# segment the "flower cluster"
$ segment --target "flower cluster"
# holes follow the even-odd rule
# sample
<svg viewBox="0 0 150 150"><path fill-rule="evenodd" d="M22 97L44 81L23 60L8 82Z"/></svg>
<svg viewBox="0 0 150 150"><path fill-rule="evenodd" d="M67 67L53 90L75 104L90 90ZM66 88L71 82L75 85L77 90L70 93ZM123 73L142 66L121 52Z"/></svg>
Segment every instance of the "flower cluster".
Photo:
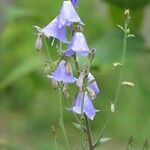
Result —
<svg viewBox="0 0 150 150"><path fill-rule="evenodd" d="M77 87L78 91L73 101L72 107L69 109L73 112L79 114L85 114L89 119L93 120L97 111L94 107L93 105L93 101L96 97L99 92L100 94L100 91L94 77L93 76L90 72L90 67L89 63L91 63L94 55L95 51L90 50L88 46L84 35L82 29L82 25L84 25L78 14L75 9L75 8L78 4L78 0L65 0L62 5L59 15L47 25L43 28L37 27L39 26L34 26L38 32L36 43L35 42L36 49L41 49L42 45L41 39L40 38L41 36L45 36L47 38L51 38L51 37L58 40L63 43L68 45L68 48L64 51L61 52L61 57L59 61L52 71L48 76L53 82L58 83L58 86L65 86L65 87L71 84L75 83L76 87ZM77 61L78 56L86 57L90 59L88 65L84 66L80 66L78 60ZM73 75L75 74L72 68L71 60L73 57L73 61L74 60L78 77L77 78ZM69 29L72 31L72 38L69 43L69 41L67 37L67 33L66 30Z"/></svg>

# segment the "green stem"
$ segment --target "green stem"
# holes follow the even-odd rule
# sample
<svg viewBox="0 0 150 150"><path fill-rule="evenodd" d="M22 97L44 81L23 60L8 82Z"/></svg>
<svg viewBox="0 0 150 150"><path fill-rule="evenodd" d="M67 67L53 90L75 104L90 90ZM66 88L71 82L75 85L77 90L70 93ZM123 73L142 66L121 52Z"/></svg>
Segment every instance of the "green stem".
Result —
<svg viewBox="0 0 150 150"><path fill-rule="evenodd" d="M48 44L48 39L45 37L46 50L48 55L48 57L52 70L54 70L54 66L51 58L50 51Z"/></svg>
<svg viewBox="0 0 150 150"><path fill-rule="evenodd" d="M123 47L122 59L121 60L122 66L120 70L118 82L116 94L114 100L115 101L113 102L115 107L117 104L118 99L121 88L121 83L123 79L124 68L125 64L125 60L127 45L127 31L126 33L127 28L127 24L125 24L125 30L124 34Z"/></svg>
<svg viewBox="0 0 150 150"><path fill-rule="evenodd" d="M105 131L105 129L106 129L108 124L111 119L113 113L111 112L110 112L108 117L104 125L104 126L101 131L99 136L94 145L94 148L97 147L98 143L99 145L99 140L102 138Z"/></svg>
<svg viewBox="0 0 150 150"><path fill-rule="evenodd" d="M67 147L68 150L70 150L69 144L66 132L64 124L63 111L62 98L62 94L60 86L59 88L59 98L60 112L60 121L63 132L66 143Z"/></svg>
<svg viewBox="0 0 150 150"><path fill-rule="evenodd" d="M58 146L57 139L56 136L54 140L55 140L55 150L58 150Z"/></svg>
<svg viewBox="0 0 150 150"><path fill-rule="evenodd" d="M114 107L118 104L117 103L119 95L121 88L121 83L123 79L124 70L125 62L126 53L127 47L127 31L126 33L128 26L128 22L127 24L125 20L124 36L123 45L122 60L121 58L122 68L120 70L118 81L117 89L116 92L115 97L113 101ZM111 111L108 116L103 128L98 137L98 138L95 143L94 146L95 148L98 144L100 139L103 137L105 130L107 127L110 121L113 114L113 112Z"/></svg>
<svg viewBox="0 0 150 150"><path fill-rule="evenodd" d="M92 150L94 150L93 143L92 145L91 133L89 121L86 115L84 114L85 121L87 129L86 132L87 130L88 141L89 145L89 149Z"/></svg>
<svg viewBox="0 0 150 150"><path fill-rule="evenodd" d="M85 91L82 96L83 96L82 99L81 113L81 142L82 150L84 150L83 137L84 137L83 132L84 132L83 127L83 122L84 124L83 119L83 115L84 115L83 111L84 103ZM81 94L82 94L82 93L81 92Z"/></svg>

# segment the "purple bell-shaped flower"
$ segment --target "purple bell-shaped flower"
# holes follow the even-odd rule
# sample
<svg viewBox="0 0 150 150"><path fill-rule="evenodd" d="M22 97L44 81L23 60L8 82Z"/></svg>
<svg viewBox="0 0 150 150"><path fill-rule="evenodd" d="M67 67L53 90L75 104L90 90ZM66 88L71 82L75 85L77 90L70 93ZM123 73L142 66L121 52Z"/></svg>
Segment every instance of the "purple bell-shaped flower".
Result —
<svg viewBox="0 0 150 150"><path fill-rule="evenodd" d="M89 73L87 78L88 80L88 84L89 82L90 84L89 83L88 88L90 88L90 90L94 92L95 96L100 93L100 90L96 82L96 81L91 82L93 83L90 83L93 79L94 81L95 79L91 73Z"/></svg>
<svg viewBox="0 0 150 150"><path fill-rule="evenodd" d="M78 4L80 2L78 1L80 0L71 0L72 3L75 8Z"/></svg>
<svg viewBox="0 0 150 150"><path fill-rule="evenodd" d="M62 60L59 64L55 71L53 73L51 77L51 79L58 81L61 81L65 83L74 83L75 81L75 79L72 73L72 69L71 65L68 61Z"/></svg>
<svg viewBox="0 0 150 150"><path fill-rule="evenodd" d="M58 26L58 17L57 17L45 27L42 29L42 33L47 37L53 37L65 43L68 43L66 36L66 31L65 26L62 26L60 29Z"/></svg>
<svg viewBox="0 0 150 150"><path fill-rule="evenodd" d="M88 92L85 92L85 95L82 94L84 94L83 92L81 93L82 92L78 93L75 99L74 104L71 109L72 111L78 114L81 114L82 112L81 113L82 109L82 100L84 95L83 109L83 113L85 113L88 118L92 120L93 120L96 114L97 110L94 108L91 97L89 96Z"/></svg>
<svg viewBox="0 0 150 150"><path fill-rule="evenodd" d="M75 22L79 23L83 25L84 24L81 20L79 16L73 6L70 0L68 1L64 1L62 6L58 20L58 27L61 28L63 26L69 26Z"/></svg>
<svg viewBox="0 0 150 150"><path fill-rule="evenodd" d="M63 53L67 56L70 56L74 54L77 54L83 56L88 56L89 52L89 48L86 41L85 37L82 32L76 32L73 37L70 44L69 45L68 49Z"/></svg>

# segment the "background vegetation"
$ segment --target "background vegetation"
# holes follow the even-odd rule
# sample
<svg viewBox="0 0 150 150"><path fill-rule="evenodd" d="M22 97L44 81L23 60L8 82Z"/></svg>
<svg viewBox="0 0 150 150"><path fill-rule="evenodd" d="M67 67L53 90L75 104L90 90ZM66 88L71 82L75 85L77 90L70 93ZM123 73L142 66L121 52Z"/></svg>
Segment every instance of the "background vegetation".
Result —
<svg viewBox="0 0 150 150"><path fill-rule="evenodd" d="M43 74L44 58L44 48L42 54L37 52L34 48L35 36L33 30L32 25L36 25L43 26L50 22L58 13L62 4L62 0L46 0L42 1L32 0L1 0L0 3L0 149L5 150L54 150L54 142L50 132L52 124L57 130L57 136L60 149L65 149L64 140L59 125L58 95L56 90L52 89L50 83ZM123 25L123 12L125 8L130 8L132 17L131 26L131 31L135 34L136 38L131 39L128 43L128 50L125 75L127 80L134 82L136 86L133 88L123 88L120 96L116 114L109 125L105 133L105 137L110 137L114 140L97 149L117 150L125 150L128 139L132 134L134 138L136 150L140 148L146 138L150 138L150 61L150 9L149 0L99 0L80 0L80 4L77 10L86 24L84 28L84 33L86 36L90 46L97 48L96 58L91 69L95 75L102 92L94 103L97 109L101 109L92 123L91 127L95 137L98 135L99 131L103 126L109 109L110 102L114 97L114 93L117 85L118 71L113 69L112 63L120 60L122 49L123 34L116 27L117 24ZM64 109L65 123L67 127L67 131L71 145L73 150L79 149L78 145L79 141L79 132L72 124L73 120L72 115ZM55 47L51 47L51 53L55 59L56 54Z"/></svg>

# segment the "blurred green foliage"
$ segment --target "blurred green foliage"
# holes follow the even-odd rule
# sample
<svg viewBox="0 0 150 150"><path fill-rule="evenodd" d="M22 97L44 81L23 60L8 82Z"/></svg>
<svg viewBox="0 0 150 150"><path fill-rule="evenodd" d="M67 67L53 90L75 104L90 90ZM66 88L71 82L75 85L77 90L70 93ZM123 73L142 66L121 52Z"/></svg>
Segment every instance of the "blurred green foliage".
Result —
<svg viewBox="0 0 150 150"><path fill-rule="evenodd" d="M43 73L43 69L45 58L45 53L44 49L39 53L34 48L35 36L33 30L32 25L38 25L42 27L51 21L58 14L62 1L58 0L53 1L51 0L40 1L32 0L29 1L25 0L12 0L8 1L1 1L0 36L0 123L0 149L9 150L29 149L34 150L41 150L54 149L54 141L50 134L50 129L53 124L57 130L59 148L65 149L63 136L61 134L61 130L58 124L59 120L59 112L57 91L51 88L51 84L46 78ZM114 97L115 90L117 85L118 71L113 69L112 63L120 60L122 49L123 34L117 29L116 24L123 24L123 10L128 7L131 8L132 21L131 22L131 29L136 37L128 41L128 52L126 62L125 80L133 81L137 85L133 88L123 88L119 98L117 112L104 135L110 137L114 140L105 148L112 149L123 149L129 136L133 136L136 142L137 147L142 144L145 138L150 138L150 108L150 80L149 76L150 72L150 55L149 47L145 47L145 42L144 35L140 33L142 25L144 22L145 6L149 0L135 1L119 1L115 0L111 3L105 3L99 0L87 1L81 0L80 4L77 10L86 24L84 28L84 33L86 36L90 46L97 48L96 58L92 66L92 71L95 75L102 90L95 103L96 108L101 110L97 115L91 126L95 138L104 124L104 123L110 107L110 103ZM76 143L79 143L79 135L78 130L71 124L74 120L71 113L67 112L64 107L65 123L67 127L67 131L73 149L80 149ZM56 59L56 49L53 45L51 52L53 59ZM98 148L102 149L106 146Z"/></svg>

